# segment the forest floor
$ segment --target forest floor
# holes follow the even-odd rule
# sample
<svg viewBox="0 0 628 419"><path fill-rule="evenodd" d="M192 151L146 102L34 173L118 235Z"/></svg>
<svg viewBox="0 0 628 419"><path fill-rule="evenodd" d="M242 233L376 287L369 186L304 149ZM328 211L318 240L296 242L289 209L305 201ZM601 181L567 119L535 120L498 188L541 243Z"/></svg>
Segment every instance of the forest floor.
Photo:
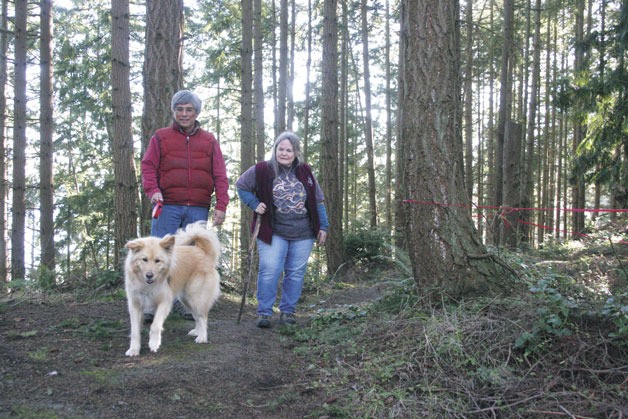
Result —
<svg viewBox="0 0 628 419"><path fill-rule="evenodd" d="M42 298L14 299L0 303L0 417L8 417L171 418L227 417L232 418L284 418L303 417L318 410L330 396L322 389L309 387L308 365L312 362L293 354L294 342L284 334L288 329L304 327L315 312L343 305L370 301L379 295L378 287L366 284L358 288L347 288L322 302L313 295L305 296L296 326L279 326L275 318L271 329L255 328L255 307L248 304L238 325L239 296L224 294L209 314L209 344L197 344L186 334L194 325L174 313L166 320L161 349L152 354L147 347L147 329L143 334L142 350L139 357L126 357L129 329L126 301L122 299L80 301L70 295Z"/></svg>
<svg viewBox="0 0 628 419"><path fill-rule="evenodd" d="M628 417L628 285L625 262L628 258L628 244L611 248L602 240L578 249L548 249L537 252L502 254L518 289L504 296L486 296L465 300L428 300L418 294L407 269L386 267L346 270L341 276L321 285L309 281L299 305L298 324L261 329L255 327L255 305L249 300L240 323L236 323L241 296L227 290L209 313L209 344L195 344L187 334L193 325L174 314L167 319L161 347L157 353L149 353L145 328L140 357L127 357L129 326L126 302L121 289L40 294L33 291L0 299L0 417L41 418L331 418L447 417L464 418L533 418L560 417L615 418Z"/></svg>

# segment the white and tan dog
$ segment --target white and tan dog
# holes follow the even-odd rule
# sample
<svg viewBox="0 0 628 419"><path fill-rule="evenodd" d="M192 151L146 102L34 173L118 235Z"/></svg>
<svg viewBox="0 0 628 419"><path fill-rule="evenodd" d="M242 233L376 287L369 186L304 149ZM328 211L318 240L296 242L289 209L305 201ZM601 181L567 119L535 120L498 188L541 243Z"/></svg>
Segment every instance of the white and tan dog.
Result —
<svg viewBox="0 0 628 419"><path fill-rule="evenodd" d="M169 235L163 238L145 237L129 241L125 246L129 251L125 263L125 283L131 327L130 346L126 353L127 356L137 356L140 352L144 309L156 307L155 315L149 332L149 347L152 353L157 351L161 345L163 325L171 310L174 298L178 298L194 317L196 326L187 334L196 337L195 343L207 343L207 324L208 312L220 295L220 278L216 268L221 250L220 242L215 232L206 228L207 222L198 222L187 226L185 230L180 230L174 235Z"/></svg>

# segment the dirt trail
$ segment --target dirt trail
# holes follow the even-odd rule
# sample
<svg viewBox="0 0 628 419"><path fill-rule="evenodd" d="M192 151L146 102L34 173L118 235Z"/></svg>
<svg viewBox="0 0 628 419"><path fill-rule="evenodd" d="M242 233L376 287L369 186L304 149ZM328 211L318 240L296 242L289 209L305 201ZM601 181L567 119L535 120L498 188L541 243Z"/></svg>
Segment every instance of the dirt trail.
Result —
<svg viewBox="0 0 628 419"><path fill-rule="evenodd" d="M298 357L293 353L294 341L281 333L281 327L263 330L254 327L255 311L253 306L247 305L240 324L236 323L239 306L239 296L223 296L209 313L209 344L197 345L187 333L193 324L172 315L166 322L162 346L157 354L149 353L147 346L147 336L143 334L141 356L134 358L125 357L129 331L126 301L83 303L73 301L51 302L10 301L0 305L0 417L75 417L196 418L200 417L269 418L317 417L316 412L329 396L320 388L316 389L309 384L308 367L316 364L315 360ZM379 289L372 287L342 291L323 302L310 295L301 304L300 325L306 324L315 311L373 299L379 294Z"/></svg>

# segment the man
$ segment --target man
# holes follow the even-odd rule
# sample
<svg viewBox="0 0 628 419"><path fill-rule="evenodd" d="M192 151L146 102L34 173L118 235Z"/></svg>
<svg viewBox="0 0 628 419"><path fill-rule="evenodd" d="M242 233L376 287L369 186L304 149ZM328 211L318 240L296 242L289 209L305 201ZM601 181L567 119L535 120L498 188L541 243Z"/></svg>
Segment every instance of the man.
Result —
<svg viewBox="0 0 628 419"><path fill-rule="evenodd" d="M215 191L216 203L213 214L213 225L217 226L223 223L229 199L228 190L229 188L225 162L218 142L212 133L201 128L197 118L201 110L201 102L196 94L188 90L181 90L174 94L171 101L171 108L174 120L171 126L159 129L153 134L141 163L143 189L153 205L161 206L161 213L152 219L151 236L161 237L171 234L191 223L208 220L212 195ZM182 305L176 300L174 310L180 313L184 312ZM145 313L145 319L150 321L151 317L150 313Z"/></svg>

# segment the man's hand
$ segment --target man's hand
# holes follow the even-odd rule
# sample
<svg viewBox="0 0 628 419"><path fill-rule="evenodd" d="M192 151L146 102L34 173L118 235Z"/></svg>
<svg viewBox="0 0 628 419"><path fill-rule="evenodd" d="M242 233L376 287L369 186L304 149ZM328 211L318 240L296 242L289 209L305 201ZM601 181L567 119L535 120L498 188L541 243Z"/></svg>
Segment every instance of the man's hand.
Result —
<svg viewBox="0 0 628 419"><path fill-rule="evenodd" d="M225 213L224 211L216 210L214 212L213 220L213 224L214 226L218 226L222 224L224 222L225 218Z"/></svg>
<svg viewBox="0 0 628 419"><path fill-rule="evenodd" d="M163 197L161 193L162 192L156 192L156 193L152 195L151 200L151 204L155 205L154 204L159 201L163 201Z"/></svg>

